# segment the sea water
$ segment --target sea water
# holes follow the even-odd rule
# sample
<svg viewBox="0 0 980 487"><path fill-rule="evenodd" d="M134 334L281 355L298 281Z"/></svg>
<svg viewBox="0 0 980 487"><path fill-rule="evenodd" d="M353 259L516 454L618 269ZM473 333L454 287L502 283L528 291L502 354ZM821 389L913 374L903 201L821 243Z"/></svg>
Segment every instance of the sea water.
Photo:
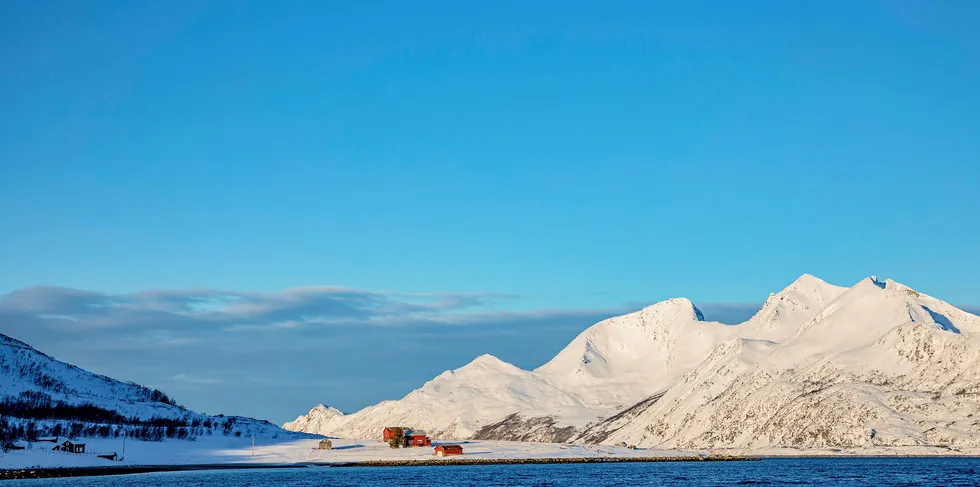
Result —
<svg viewBox="0 0 980 487"><path fill-rule="evenodd" d="M810 458L806 459L770 459L742 462L687 462L588 464L405 467L317 467L286 469L191 471L76 478L25 480L4 482L2 486L94 486L119 487L142 486L173 487L216 486L242 487L257 486L391 487L412 486L624 486L738 486L755 485L872 486L980 486L980 458Z"/></svg>

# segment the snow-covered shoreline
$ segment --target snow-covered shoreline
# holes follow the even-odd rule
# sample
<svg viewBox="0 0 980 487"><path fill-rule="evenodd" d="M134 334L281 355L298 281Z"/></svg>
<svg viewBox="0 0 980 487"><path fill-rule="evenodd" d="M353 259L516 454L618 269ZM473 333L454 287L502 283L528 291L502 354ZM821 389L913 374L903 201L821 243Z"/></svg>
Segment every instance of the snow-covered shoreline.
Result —
<svg viewBox="0 0 980 487"><path fill-rule="evenodd" d="M253 451L251 438L209 437L194 441L166 440L159 442L127 441L123 461L109 461L91 454L75 454L51 451L52 443L31 443L26 450L10 451L0 456L0 469L40 468L129 465L284 464L348 463L383 460L426 460L434 458L432 447L391 449L387 443L374 439L368 440L333 439L333 450L317 450L318 439L286 440L256 439ZM520 459L619 456L695 456L697 452L658 450L633 450L621 447L497 441L464 441L455 443L464 446L464 458ZM80 439L91 452L101 453L114 452L122 455L122 441L117 439Z"/></svg>
<svg viewBox="0 0 980 487"><path fill-rule="evenodd" d="M50 443L30 443L27 449L11 451L0 455L0 470L100 467L105 468L147 466L268 466L350 464L365 462L380 462L430 461L436 459L430 447L393 449L379 440L332 439L333 450L317 450L317 439L283 440L257 439L253 450L251 438L211 437L195 441L167 440L159 442L127 441L123 461L110 461L91 454L78 454L50 451ZM980 456L980 451L956 451L935 447L871 448L840 450L822 449L800 450L787 448L758 450L726 449L695 451L652 449L632 449L618 446L470 440L459 442L464 448L464 456L454 458L468 460L548 460L603 458L612 459L675 458L679 460L696 458L703 455L741 457L792 457L933 456ZM117 439L82 439L77 441L86 443L88 450L96 453L113 452L122 454L122 441Z"/></svg>

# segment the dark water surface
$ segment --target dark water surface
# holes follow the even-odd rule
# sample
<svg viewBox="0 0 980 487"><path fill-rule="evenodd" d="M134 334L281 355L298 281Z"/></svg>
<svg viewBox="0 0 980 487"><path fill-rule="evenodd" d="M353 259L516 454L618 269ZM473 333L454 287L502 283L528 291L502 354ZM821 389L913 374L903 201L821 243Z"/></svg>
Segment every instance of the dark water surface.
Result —
<svg viewBox="0 0 980 487"><path fill-rule="evenodd" d="M97 486L118 487L141 486L176 487L217 486L332 486L386 486L624 486L755 486L766 485L865 486L980 486L980 458L857 458L823 459L773 459L745 462L693 462L537 465L448 466L432 467L386 467L271 469L170 472L99 477L28 480L3 482L0 486Z"/></svg>

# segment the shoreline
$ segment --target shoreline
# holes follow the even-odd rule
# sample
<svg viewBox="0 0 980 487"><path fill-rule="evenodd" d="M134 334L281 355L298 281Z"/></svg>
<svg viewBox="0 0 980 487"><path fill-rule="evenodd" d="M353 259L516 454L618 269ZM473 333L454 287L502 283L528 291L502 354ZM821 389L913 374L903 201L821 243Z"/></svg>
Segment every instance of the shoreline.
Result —
<svg viewBox="0 0 980 487"><path fill-rule="evenodd" d="M291 464L202 464L180 465L150 465L32 468L0 470L0 481L7 480L121 475L161 472L250 469L324 468L379 467L415 467L483 465L613 463L689 462L708 461L758 461L763 459L737 456L700 457L690 456L672 456L668 457L625 457L517 458L479 459L452 458L407 460L375 460L344 462L306 462Z"/></svg>
<svg viewBox="0 0 980 487"><path fill-rule="evenodd" d="M703 457L697 456L572 457L528 458L432 458L409 460L373 460L342 462L305 462L282 464L265 464L243 463L169 465L129 465L109 466L0 469L0 481L9 480L84 477L169 472L217 470L229 470L323 468L404 467L527 465L573 464L653 463L676 462L735 462L792 459L879 459L902 458L980 458L980 455L899 454L895 455L719 455Z"/></svg>
<svg viewBox="0 0 980 487"><path fill-rule="evenodd" d="M189 464L187 465L129 465L107 466L67 467L44 467L0 470L0 481L8 480L103 476L164 472L248 469L275 469L302 468L306 465L298 464Z"/></svg>
<svg viewBox="0 0 980 487"><path fill-rule="evenodd" d="M540 464L582 464L605 463L646 463L669 462L707 462L730 461L760 461L764 457L732 456L718 456L710 457L688 456L622 456L620 457L587 457L523 458L499 458L477 459L455 458L428 459L416 460L375 460L355 462L335 463L314 463L309 465L337 467L392 467L493 465Z"/></svg>

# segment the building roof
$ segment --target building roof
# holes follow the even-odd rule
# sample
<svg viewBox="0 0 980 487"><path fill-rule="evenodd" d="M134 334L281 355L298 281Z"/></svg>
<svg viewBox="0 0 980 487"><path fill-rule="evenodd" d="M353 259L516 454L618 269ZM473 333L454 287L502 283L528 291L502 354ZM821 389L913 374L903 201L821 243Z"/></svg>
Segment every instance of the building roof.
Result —
<svg viewBox="0 0 980 487"><path fill-rule="evenodd" d="M404 436L427 436L427 433L423 430L406 430L404 434L406 435Z"/></svg>
<svg viewBox="0 0 980 487"><path fill-rule="evenodd" d="M451 449L458 449L462 450L462 446L458 444L441 444L436 446L436 448Z"/></svg>

